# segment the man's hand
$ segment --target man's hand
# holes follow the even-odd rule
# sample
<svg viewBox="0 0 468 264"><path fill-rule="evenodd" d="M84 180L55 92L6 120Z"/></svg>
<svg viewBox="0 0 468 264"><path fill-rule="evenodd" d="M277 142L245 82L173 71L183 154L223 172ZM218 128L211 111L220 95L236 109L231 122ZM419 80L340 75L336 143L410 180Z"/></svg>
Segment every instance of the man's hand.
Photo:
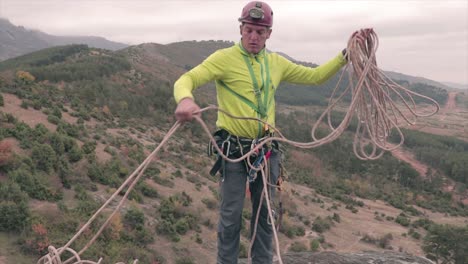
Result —
<svg viewBox="0 0 468 264"><path fill-rule="evenodd" d="M175 115L177 120L181 122L185 122L190 121L193 119L194 113L198 114L200 113L195 113L200 110L200 107L194 102L192 98L183 98L179 103L175 111Z"/></svg>

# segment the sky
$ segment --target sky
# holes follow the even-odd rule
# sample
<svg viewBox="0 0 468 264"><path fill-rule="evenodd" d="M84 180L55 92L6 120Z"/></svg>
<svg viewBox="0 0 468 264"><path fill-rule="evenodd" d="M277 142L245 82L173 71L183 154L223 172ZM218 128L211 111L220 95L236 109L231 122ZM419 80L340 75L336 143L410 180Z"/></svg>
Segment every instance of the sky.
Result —
<svg viewBox="0 0 468 264"><path fill-rule="evenodd" d="M266 45L269 50L283 52L297 60L321 64L332 58L345 47L351 34L361 28L373 28L379 39L379 46L377 52L377 63L381 69L422 77L442 82L451 82L468 84L468 0L301 0L271 0L266 2L272 7L274 14L273 32ZM151 42L162 44L190 40L226 40L238 42L240 39L238 18L244 5L249 2L245 0L72 0L0 0L0 17L6 18L14 24L56 35L74 35L101 36L113 41L134 45Z"/></svg>

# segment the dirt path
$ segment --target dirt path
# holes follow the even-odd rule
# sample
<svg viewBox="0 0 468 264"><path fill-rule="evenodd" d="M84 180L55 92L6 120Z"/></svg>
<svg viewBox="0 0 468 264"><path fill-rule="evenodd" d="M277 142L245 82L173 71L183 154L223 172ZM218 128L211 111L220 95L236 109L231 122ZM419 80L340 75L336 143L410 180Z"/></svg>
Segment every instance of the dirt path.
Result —
<svg viewBox="0 0 468 264"><path fill-rule="evenodd" d="M446 104L444 108L445 111L453 109L457 108L456 107L456 98L457 92L450 92L448 96L448 99Z"/></svg>
<svg viewBox="0 0 468 264"><path fill-rule="evenodd" d="M457 92L449 92L448 97L446 104L441 110L442 110L441 113L442 114L440 120L443 121L447 117L447 113L449 113L455 110L456 108L456 98Z"/></svg>
<svg viewBox="0 0 468 264"><path fill-rule="evenodd" d="M417 160L416 159L412 153L408 151L401 148L401 147L396 149L391 152L394 157L398 159L408 163L423 177L425 177L428 169L428 166L424 164Z"/></svg>
<svg viewBox="0 0 468 264"><path fill-rule="evenodd" d="M408 151L401 148L399 148L393 151L392 150L392 155L396 158L400 160L404 161L408 163L417 171L418 171L421 176L425 177L427 172L428 166L424 164L417 160L412 153ZM448 114L453 113L457 108L456 102L456 98L457 92L449 92L447 101L445 105L441 109L440 121L444 121L447 118ZM431 128L431 132L437 134L445 134L441 132L437 133L435 132L436 128ZM424 131L425 124L415 130Z"/></svg>

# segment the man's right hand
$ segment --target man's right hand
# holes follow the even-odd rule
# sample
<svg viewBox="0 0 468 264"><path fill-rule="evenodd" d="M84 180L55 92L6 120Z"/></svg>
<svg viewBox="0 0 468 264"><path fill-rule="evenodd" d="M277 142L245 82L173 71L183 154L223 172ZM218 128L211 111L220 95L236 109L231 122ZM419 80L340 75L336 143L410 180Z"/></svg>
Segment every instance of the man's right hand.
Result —
<svg viewBox="0 0 468 264"><path fill-rule="evenodd" d="M192 98L183 98L179 103L175 111L175 115L177 120L181 122L185 122L190 121L193 119L194 113L199 111L200 107L194 102Z"/></svg>

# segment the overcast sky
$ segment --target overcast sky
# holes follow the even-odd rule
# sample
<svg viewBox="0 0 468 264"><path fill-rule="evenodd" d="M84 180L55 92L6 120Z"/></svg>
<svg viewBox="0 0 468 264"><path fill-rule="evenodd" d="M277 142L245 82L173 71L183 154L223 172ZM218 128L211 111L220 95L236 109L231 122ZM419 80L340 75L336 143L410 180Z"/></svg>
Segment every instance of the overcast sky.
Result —
<svg viewBox="0 0 468 264"><path fill-rule="evenodd" d="M468 0L374 0L370 1L306 0L299 1L285 0L267 0L274 12L273 33L266 46L271 50L283 52L298 60L321 64L331 58L344 48L351 33L360 28L373 27L379 37L380 45L377 54L377 61L381 69L395 71L416 76L420 76L439 81L447 81L468 84ZM9 19L13 24L40 30L53 35L93 35L133 45L148 42L164 44L187 40L228 40L238 42L240 38L237 19L240 15L241 9L249 1L241 0L64 0L0 0L0 16Z"/></svg>

